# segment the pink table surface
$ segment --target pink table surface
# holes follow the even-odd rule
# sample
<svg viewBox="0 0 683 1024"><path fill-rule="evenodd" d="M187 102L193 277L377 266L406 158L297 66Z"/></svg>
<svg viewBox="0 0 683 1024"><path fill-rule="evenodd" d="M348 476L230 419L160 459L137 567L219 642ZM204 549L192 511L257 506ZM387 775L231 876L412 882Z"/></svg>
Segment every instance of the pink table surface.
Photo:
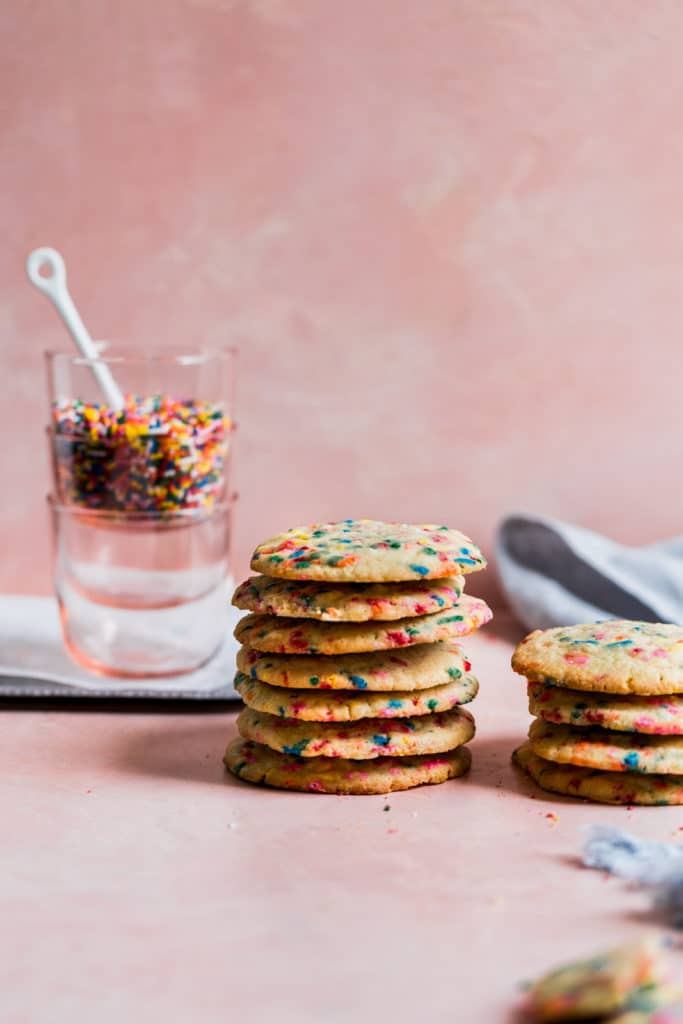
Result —
<svg viewBox="0 0 683 1024"><path fill-rule="evenodd" d="M385 797L328 797L255 788L224 775L220 759L227 740L235 734L234 715L3 711L0 762L2 828L0 1020L13 1023L144 1020L219 1022L234 1020L293 1022L389 1021L512 1022L522 981L562 960L652 929L646 896L576 865L584 824L613 823L662 841L682 836L683 810L598 807L543 795L509 765L509 754L525 733L528 718L523 683L509 669L510 645L488 631L467 644L483 689L473 708L479 723L470 778Z"/></svg>

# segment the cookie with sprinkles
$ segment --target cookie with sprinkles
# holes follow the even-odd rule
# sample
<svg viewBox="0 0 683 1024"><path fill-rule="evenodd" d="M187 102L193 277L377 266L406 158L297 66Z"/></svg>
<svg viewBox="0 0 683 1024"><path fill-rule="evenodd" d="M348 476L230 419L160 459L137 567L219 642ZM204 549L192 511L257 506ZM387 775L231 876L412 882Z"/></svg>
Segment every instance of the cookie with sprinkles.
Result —
<svg viewBox="0 0 683 1024"><path fill-rule="evenodd" d="M294 690L271 686L238 671L233 684L248 707L280 717L305 721L342 722L371 718L394 718L425 715L448 710L469 703L478 693L478 681L472 674L466 674L455 680L423 690L376 692L363 691L323 690L319 692L310 689Z"/></svg>
<svg viewBox="0 0 683 1024"><path fill-rule="evenodd" d="M349 583L333 585L322 582L281 579L260 575L251 577L237 587L232 603L239 608L257 613L334 622L338 621L359 622L374 620L386 621L444 611L453 606L463 592L464 580L463 576L448 576L437 580L417 579L396 583Z"/></svg>
<svg viewBox="0 0 683 1024"><path fill-rule="evenodd" d="M538 756L528 741L514 752L513 761L523 770L544 790L563 795L581 798L596 802L621 805L683 805L683 777L678 775L656 774L644 774L595 770L568 764L553 763Z"/></svg>
<svg viewBox="0 0 683 1024"><path fill-rule="evenodd" d="M683 735L683 696L672 695L652 696L640 696L605 694L567 689L542 683L528 682L529 712L552 723L576 726L597 726L616 731L630 731L655 735Z"/></svg>
<svg viewBox="0 0 683 1024"><path fill-rule="evenodd" d="M284 753L305 758L326 757L357 759L369 759L381 756L412 756L445 752L466 743L473 737L475 730L473 717L466 710L458 708L445 712L424 716L389 719L369 718L351 722L312 722L289 719L271 715L245 707L237 718L237 727L243 737Z"/></svg>
<svg viewBox="0 0 683 1024"><path fill-rule="evenodd" d="M683 775L683 737L673 736L656 736L637 733L613 732L596 727L584 728L553 724L536 718L529 730L529 743L535 754L549 761L606 771Z"/></svg>
<svg viewBox="0 0 683 1024"><path fill-rule="evenodd" d="M251 568L268 576L304 580L319 580L333 582L385 582L421 579L435 579L474 572L484 568L487 563L479 550L467 536L446 526L410 524L348 519L339 522L318 524L291 529L258 545L252 557Z"/></svg>
<svg viewBox="0 0 683 1024"><path fill-rule="evenodd" d="M484 601L465 594L452 608L425 616L402 619L387 623L378 622L358 623L325 623L317 621L250 614L239 621L234 634L239 642L258 650L275 653L341 655L353 653L403 648L415 645L451 640L471 633L490 620L492 613Z"/></svg>
<svg viewBox="0 0 683 1024"><path fill-rule="evenodd" d="M650 695L683 693L683 626L625 620L607 620L601 622L534 631L517 646L512 659L512 669L530 680L575 689L620 694Z"/></svg>
<svg viewBox="0 0 683 1024"><path fill-rule="evenodd" d="M365 761L320 757L306 759L277 752L257 743L240 738L229 744L224 757L225 766L235 775L245 781L276 788L318 793L364 795L381 794L413 788L425 784L438 784L468 773L472 757L467 747L463 746L441 754L399 758L383 756Z"/></svg>
<svg viewBox="0 0 683 1024"><path fill-rule="evenodd" d="M412 691L431 688L459 680L472 669L461 647L451 643L436 643L410 647L400 651L383 651L345 655L337 657L264 653L248 647L240 647L237 656L237 666L240 671L275 687L311 690L341 690L379 692Z"/></svg>
<svg viewBox="0 0 683 1024"><path fill-rule="evenodd" d="M678 995L668 988L668 971L662 961L662 944L648 936L582 960L563 965L538 980L529 991L527 1002L530 1016L533 1020L542 1022L578 1020L603 1020L607 1017L611 1023L630 1021L630 1024L654 1024L649 1011L673 1001Z"/></svg>

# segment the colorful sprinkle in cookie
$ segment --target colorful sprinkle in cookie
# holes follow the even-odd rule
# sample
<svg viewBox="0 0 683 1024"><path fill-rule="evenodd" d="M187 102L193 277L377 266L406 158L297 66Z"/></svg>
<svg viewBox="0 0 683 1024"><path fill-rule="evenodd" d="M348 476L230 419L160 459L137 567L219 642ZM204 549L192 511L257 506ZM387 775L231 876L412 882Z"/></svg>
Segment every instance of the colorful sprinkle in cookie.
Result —
<svg viewBox="0 0 683 1024"><path fill-rule="evenodd" d="M464 577L452 576L436 580L414 580L396 583L348 583L335 586L320 582L283 580L264 576L254 576L242 583L236 590L232 603L239 608L257 613L334 622L361 622L373 620L387 621L445 611L455 604L464 590Z"/></svg>
<svg viewBox="0 0 683 1024"><path fill-rule="evenodd" d="M574 689L621 694L656 695L683 692L683 627L670 624L656 624L626 620L607 620L598 623L561 627L531 633L517 646L512 659L513 669L530 680Z"/></svg>
<svg viewBox="0 0 683 1024"><path fill-rule="evenodd" d="M343 723L307 722L281 718L245 707L237 718L237 727L243 737L289 755L307 758L319 756L354 759L369 759L381 756L413 756L445 752L468 742L475 733L474 720L467 711L460 709L415 718L371 719Z"/></svg>
<svg viewBox="0 0 683 1024"><path fill-rule="evenodd" d="M659 989L666 977L661 944L651 937L631 942L620 947L556 969L535 983L529 993L529 1008L535 1020L544 1022L610 1018L622 1011L656 1007L663 1004L652 999L652 989Z"/></svg>
<svg viewBox="0 0 683 1024"><path fill-rule="evenodd" d="M414 525L351 519L333 523L323 523L289 530L258 545L252 558L251 569L269 576L294 579L339 582L383 582L439 578L470 573L484 568L487 562L471 540L457 530L437 525Z"/></svg>
<svg viewBox="0 0 683 1024"><path fill-rule="evenodd" d="M609 730L634 732L656 735L683 735L683 696L670 695L649 697L614 695L602 695L585 691L575 691L545 684L529 682L527 687L530 713L551 723L578 726L599 726Z"/></svg>
<svg viewBox="0 0 683 1024"><path fill-rule="evenodd" d="M683 993L680 985L647 985L634 991L627 1004L627 1008L615 1015L609 1017L608 1024L683 1024Z"/></svg>
<svg viewBox="0 0 683 1024"><path fill-rule="evenodd" d="M266 654L247 647L240 648L237 655L237 667L243 673L276 687L301 689L374 691L383 692L424 690L459 680L471 670L471 665L458 645L446 643L436 643L407 648L399 652L384 651L348 655L337 657Z"/></svg>
<svg viewBox="0 0 683 1024"><path fill-rule="evenodd" d="M640 990L636 990L628 1003L628 1008L608 1018L607 1024L683 1024L683 1005L681 1001L681 993L679 985L669 988L665 986L647 986Z"/></svg>
<svg viewBox="0 0 683 1024"><path fill-rule="evenodd" d="M611 732L595 727L585 729L571 726L555 725L536 718L529 730L529 745L538 756L556 763L569 764L604 771L683 775L683 737L672 736L662 737L642 734Z"/></svg>
<svg viewBox="0 0 683 1024"><path fill-rule="evenodd" d="M458 680L424 690L377 693L358 691L333 691L291 690L271 686L238 671L233 684L247 706L272 715L304 721L333 722L345 722L378 717L397 718L422 715L449 710L471 702L478 692L478 682L473 675L464 675Z"/></svg>
<svg viewBox="0 0 683 1024"><path fill-rule="evenodd" d="M281 754L266 747L240 738L229 744L224 759L225 765L233 774L246 781L276 788L320 793L362 795L383 794L412 788L426 784L438 784L467 773L472 758L467 747L460 747L442 754L417 757L381 757L366 761L358 761L320 757L307 759Z"/></svg>
<svg viewBox="0 0 683 1024"><path fill-rule="evenodd" d="M235 637L240 643L258 650L274 653L342 655L353 653L387 650L440 641L446 641L469 634L491 620L492 613L484 601L465 595L451 609L416 618L408 618L389 623L322 623L314 620L292 619L250 614L241 619L235 630Z"/></svg>
<svg viewBox="0 0 683 1024"><path fill-rule="evenodd" d="M681 776L610 772L577 767L573 765L558 764L545 760L534 753L528 742L515 751L513 759L543 790L602 803L625 805L683 805L683 780Z"/></svg>

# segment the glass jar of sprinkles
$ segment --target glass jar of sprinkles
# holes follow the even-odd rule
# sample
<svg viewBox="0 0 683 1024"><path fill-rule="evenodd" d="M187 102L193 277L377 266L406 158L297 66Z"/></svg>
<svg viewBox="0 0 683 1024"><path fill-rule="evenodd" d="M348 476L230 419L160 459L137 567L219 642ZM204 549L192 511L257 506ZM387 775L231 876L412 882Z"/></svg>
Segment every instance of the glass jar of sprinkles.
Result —
<svg viewBox="0 0 683 1024"><path fill-rule="evenodd" d="M183 674L197 669L222 646L228 627L228 596L233 584L230 562L230 544L233 501L230 492L230 466L232 461L234 350L147 354L126 347L100 346L101 357L93 361L70 353L47 353L50 417L47 431L53 474L53 492L49 499L54 545L54 579L65 645L75 660L92 671L120 677L150 678ZM108 366L124 399L120 409L107 404L93 369L101 361Z"/></svg>

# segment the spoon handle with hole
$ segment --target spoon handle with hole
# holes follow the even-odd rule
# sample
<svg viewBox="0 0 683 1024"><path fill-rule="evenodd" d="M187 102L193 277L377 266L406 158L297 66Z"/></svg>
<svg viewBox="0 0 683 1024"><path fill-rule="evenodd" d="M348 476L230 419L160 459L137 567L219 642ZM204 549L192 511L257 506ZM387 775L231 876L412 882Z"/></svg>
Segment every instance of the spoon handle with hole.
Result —
<svg viewBox="0 0 683 1024"><path fill-rule="evenodd" d="M27 274L31 283L51 300L73 338L81 354L87 359L109 406L116 411L121 410L125 404L125 400L107 364L102 359L80 316L67 288L65 263L60 253L50 247L42 247L32 251L27 258L26 267ZM41 268L47 269L51 272L46 277L41 274Z"/></svg>

